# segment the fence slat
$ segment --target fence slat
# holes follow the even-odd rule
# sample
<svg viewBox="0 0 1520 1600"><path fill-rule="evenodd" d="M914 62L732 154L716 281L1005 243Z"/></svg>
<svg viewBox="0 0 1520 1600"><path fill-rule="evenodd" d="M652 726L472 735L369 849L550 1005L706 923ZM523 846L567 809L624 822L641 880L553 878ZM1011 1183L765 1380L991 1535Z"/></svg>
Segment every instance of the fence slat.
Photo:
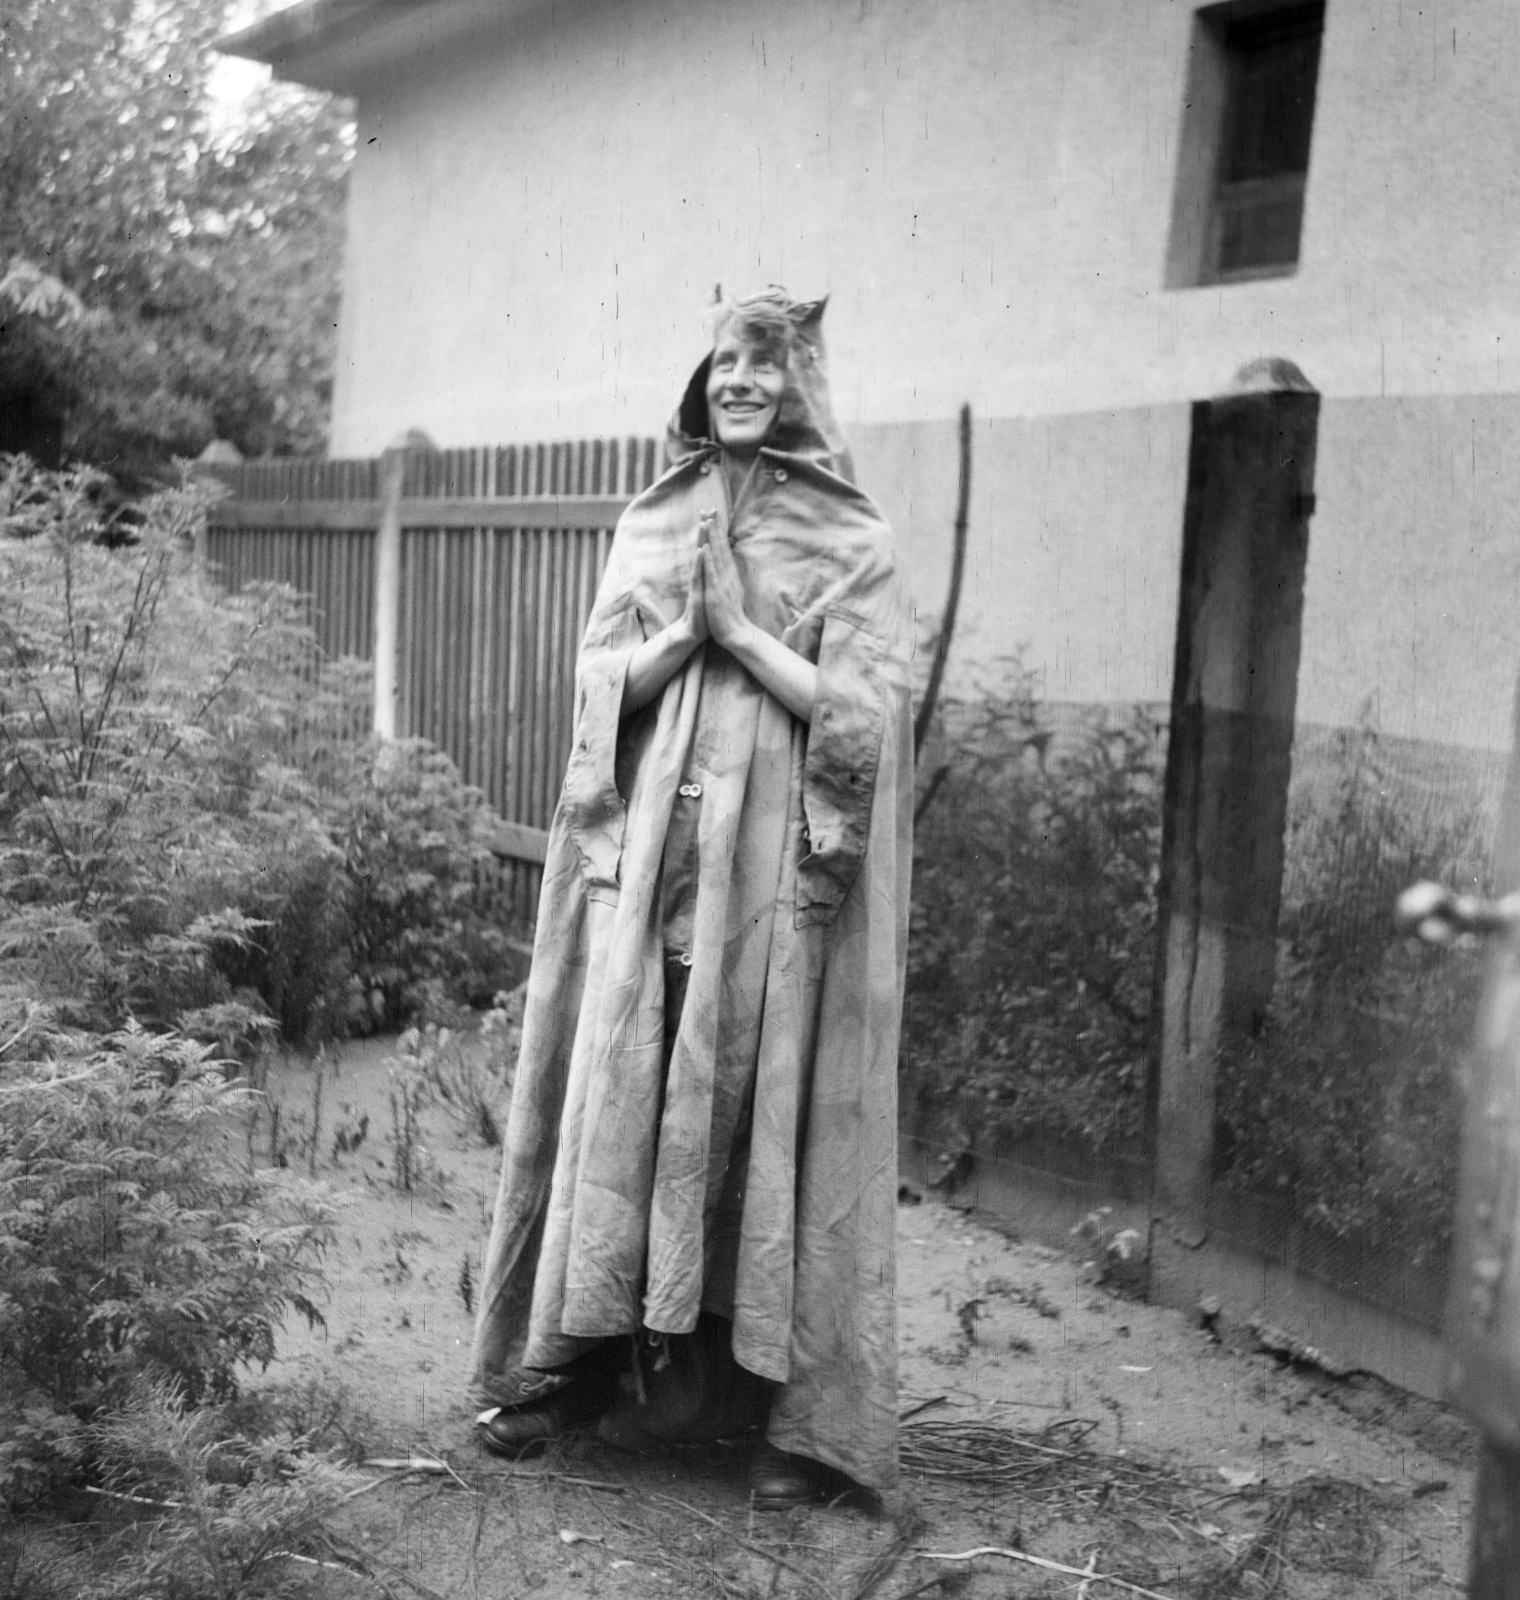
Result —
<svg viewBox="0 0 1520 1600"><path fill-rule="evenodd" d="M504 819L491 845L507 863L495 882L516 914L532 914L549 824L572 738L575 657L621 510L657 476L658 446L653 439L573 440L405 454L392 526L399 537L399 591L394 601L396 735L427 737L446 751ZM204 547L208 569L228 593L258 582L285 582L302 593L323 658L375 657L377 563L383 503L380 459L355 458L326 462L248 462L223 474L232 494L210 510Z"/></svg>

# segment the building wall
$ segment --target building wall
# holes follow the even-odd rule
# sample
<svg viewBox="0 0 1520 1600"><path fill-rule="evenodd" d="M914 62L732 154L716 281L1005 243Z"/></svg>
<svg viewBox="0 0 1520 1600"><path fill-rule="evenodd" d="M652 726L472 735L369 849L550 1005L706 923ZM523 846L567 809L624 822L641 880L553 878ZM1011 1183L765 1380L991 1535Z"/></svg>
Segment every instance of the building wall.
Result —
<svg viewBox="0 0 1520 1600"><path fill-rule="evenodd" d="M1173 402L1218 391L1243 362L1264 353L1292 357L1328 396L1514 391L1520 384L1520 317L1512 287L1520 240L1520 165L1513 160L1511 81L1520 55L1520 9L1484 0L1329 0L1301 260L1295 277L1219 288L1162 290L1193 8L1173 0L781 0L738 8L724 0L546 0L510 26L416 52L391 77L363 83L333 449L367 453L414 424L444 443L654 428L703 345L701 314L716 281L740 290L782 280L797 293L832 293L829 325L845 422L942 420L968 399L982 416L1040 415Z"/></svg>
<svg viewBox="0 0 1520 1600"><path fill-rule="evenodd" d="M1321 412L1316 478L1317 506L1310 528L1298 697L1299 721L1330 726L1352 725L1368 712L1390 737L1498 751L1509 747L1520 642L1520 395L1326 399ZM973 435L973 489L965 589L946 687L963 694L1008 674L1003 662L1018 653L1048 699L1089 703L1169 700L1191 408L1175 405L980 423ZM958 472L953 423L865 425L852 433L859 479L893 522L911 595L928 631L945 601Z"/></svg>
<svg viewBox="0 0 1520 1600"><path fill-rule="evenodd" d="M705 342L702 312L716 284L832 293L828 326L839 410L855 442L861 479L895 521L916 606L936 614L943 598L955 497L954 412L968 400L978 416L970 566L950 685L966 687L1018 650L1052 700L1165 701L1169 695L1190 399L1219 392L1242 363L1263 353L1292 357L1326 396L1308 580L1300 716L1344 726L1369 702L1396 734L1499 748L1505 744L1520 632L1515 615L1519 385L1520 164L1512 160L1511 76L1520 58L1520 9L1481 0L1328 0L1301 265L1295 277L1199 290L1162 290L1192 9L1173 0L862 0L590 0L533 9L506 30L419 52L398 74L362 86L333 451L370 454L413 425L443 445L658 430Z"/></svg>

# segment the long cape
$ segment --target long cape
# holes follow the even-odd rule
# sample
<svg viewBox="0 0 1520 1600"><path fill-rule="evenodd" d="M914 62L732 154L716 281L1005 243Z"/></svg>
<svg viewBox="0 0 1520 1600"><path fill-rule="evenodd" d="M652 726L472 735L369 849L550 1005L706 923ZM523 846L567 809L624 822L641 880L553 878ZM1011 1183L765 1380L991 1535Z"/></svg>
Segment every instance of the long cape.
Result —
<svg viewBox="0 0 1520 1600"><path fill-rule="evenodd" d="M514 1369L559 1367L605 1337L637 1331L691 1332L703 1308L732 1318L733 1355L743 1367L779 1385L768 1437L879 1489L896 1481L895 1315L896 1069L909 899L912 762L907 655L889 530L871 502L831 468L839 458L792 436L801 449L765 449L734 516L714 446L684 441L684 457L622 516L580 653L575 743L550 835L518 1067L473 1355L479 1397L504 1399ZM819 666L812 727L797 721L712 640L700 648L648 709L619 720L627 663L636 646L681 613L704 512L732 545L750 618ZM694 791L696 883L688 990L667 1063L661 860Z"/></svg>

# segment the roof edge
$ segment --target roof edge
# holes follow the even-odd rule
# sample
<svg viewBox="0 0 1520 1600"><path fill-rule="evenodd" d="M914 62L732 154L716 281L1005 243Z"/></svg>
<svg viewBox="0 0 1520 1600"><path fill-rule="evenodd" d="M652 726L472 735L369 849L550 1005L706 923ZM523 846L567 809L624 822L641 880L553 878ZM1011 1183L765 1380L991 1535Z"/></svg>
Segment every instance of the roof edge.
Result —
<svg viewBox="0 0 1520 1600"><path fill-rule="evenodd" d="M218 39L214 47L224 53L269 64L277 77L343 93L355 93L361 80L421 47L442 42L481 23L503 20L525 7L520 0L298 0L259 22Z"/></svg>

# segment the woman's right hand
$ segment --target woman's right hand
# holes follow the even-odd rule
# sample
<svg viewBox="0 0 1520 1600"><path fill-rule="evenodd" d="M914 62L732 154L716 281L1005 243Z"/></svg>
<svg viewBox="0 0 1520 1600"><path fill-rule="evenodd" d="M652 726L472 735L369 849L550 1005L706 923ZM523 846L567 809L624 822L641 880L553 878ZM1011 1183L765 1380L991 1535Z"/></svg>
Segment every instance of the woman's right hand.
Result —
<svg viewBox="0 0 1520 1600"><path fill-rule="evenodd" d="M694 554L685 606L677 618L635 649L627 665L621 713L626 716L651 702L710 634L707 612L704 551L713 520L705 515L698 530L698 547Z"/></svg>
<svg viewBox="0 0 1520 1600"><path fill-rule="evenodd" d="M709 636L706 602L705 572L703 553L709 526L705 518L699 529L698 544L690 569L688 592L685 606L675 625L683 637L694 646L706 640Z"/></svg>

